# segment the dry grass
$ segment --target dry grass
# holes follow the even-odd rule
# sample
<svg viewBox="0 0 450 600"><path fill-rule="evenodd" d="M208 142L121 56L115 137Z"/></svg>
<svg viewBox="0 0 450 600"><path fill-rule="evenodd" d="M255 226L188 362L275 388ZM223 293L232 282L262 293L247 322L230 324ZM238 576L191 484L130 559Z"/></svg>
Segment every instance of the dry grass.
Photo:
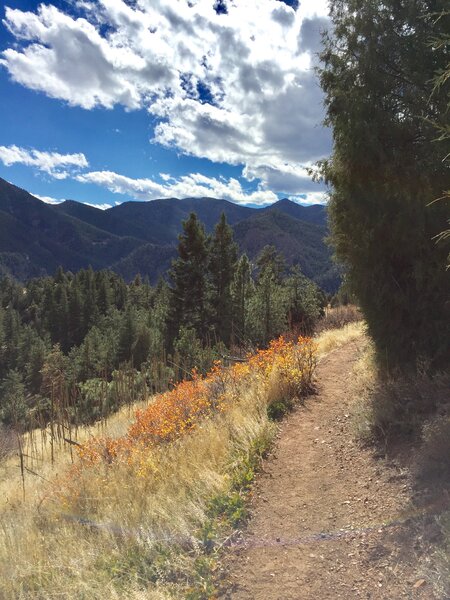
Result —
<svg viewBox="0 0 450 600"><path fill-rule="evenodd" d="M4 582L3 598L103 598L113 592L120 598L135 598L138 590L146 589L146 598L180 597L183 586L171 583L172 579L193 580L196 569L195 562L199 554L195 549L199 544L198 531L208 519L208 500L230 489L233 470L232 457L250 452L255 439L270 438L273 427L268 421L265 410L252 390L235 409L219 420L206 422L203 427L175 444L154 449L148 456L148 472L141 477L123 465L106 474L104 464L85 474L80 483L82 490L78 503L67 508L67 513L62 512L59 498L50 495L40 507L30 503L20 511L20 522L15 514L8 519L2 519L2 533L0 545L0 580Z"/></svg>
<svg viewBox="0 0 450 600"><path fill-rule="evenodd" d="M355 431L355 437L364 443L369 442L373 439L374 424L373 405L372 400L376 388L377 380L375 360L373 347L370 343L356 363L352 373L352 381L350 394L355 400L353 411L353 423Z"/></svg>
<svg viewBox="0 0 450 600"><path fill-rule="evenodd" d="M338 329L329 329L325 330L317 336L316 341L318 345L318 353L320 358L345 344L358 339L365 334L365 325L363 321L358 321L356 322L349 323Z"/></svg>
<svg viewBox="0 0 450 600"><path fill-rule="evenodd" d="M370 345L356 365L353 375L353 395L359 399L356 405L354 421L358 438L364 441L380 440L388 445L400 436L408 436L415 439L426 438L426 431L436 426L436 418L439 423L450 410L450 376L442 372L431 377L424 372L419 372L413 375L392 377L380 376L377 371L373 347ZM437 439L434 434L433 439Z"/></svg>
<svg viewBox="0 0 450 600"><path fill-rule="evenodd" d="M450 402L448 397L446 404L440 404L437 414L426 423L423 429L422 444L414 467L414 475L419 486L427 490L436 500L437 511L436 522L440 535L439 544L433 550L432 568L428 570L427 576L433 582L439 598L450 599Z"/></svg>
<svg viewBox="0 0 450 600"><path fill-rule="evenodd" d="M23 481L18 454L19 445L17 435L10 431L0 431L0 448L4 448L3 457L0 453L0 515L3 508L12 505L17 506L22 503L25 489L25 504L39 501L48 481L62 473L76 460L76 451L74 446L66 443L55 443L53 450L53 464L51 460L51 453L50 432L37 430L21 436L21 442L25 468ZM72 435L76 441L81 444L93 437L100 435L108 435L112 437L118 437L124 434L133 420L136 409L146 407L150 400L136 404L132 407L128 406L123 407L106 421L90 426L81 427Z"/></svg>
<svg viewBox="0 0 450 600"><path fill-rule="evenodd" d="M446 599L450 598L450 511L448 511L438 518L438 524L440 528L442 537L440 547L436 552L435 557L435 562L436 566L431 575L440 598Z"/></svg>
<svg viewBox="0 0 450 600"><path fill-rule="evenodd" d="M209 597L211 567L204 555L204 547L217 532L211 533L211 499L225 499L233 491L232 520L238 522L242 509L238 492L233 492L243 467L245 477L251 478L254 456L269 446L275 427L267 416L267 403L277 399L272 389L268 397L267 386L256 377L240 389L239 399L229 410L205 420L195 431L173 443L154 447L148 450L140 473L125 463L116 465L111 470L103 462L81 473L76 484L81 493L70 498L59 493L71 484L66 478L71 459L67 446L59 448L51 466L48 445L43 446L44 459L35 467L41 477L29 476L23 501L16 457L3 462L0 490L4 499L0 511L0 597L7 599L48 599L53 598L100 599L106 596L127 599L184 597L191 585L198 598ZM130 415L124 410L106 424L108 434L122 435L130 424ZM80 432L79 440L87 439L98 431L87 429Z"/></svg>
<svg viewBox="0 0 450 600"><path fill-rule="evenodd" d="M238 398L227 411L208 417L191 433L172 443L149 448L137 474L135 465L115 464L113 469L102 461L77 475L76 486L78 494L60 492L71 487L69 478L73 448L67 445L55 448L55 461L51 464L48 438L43 440L40 448L34 448L36 436L24 439L24 451L32 457L27 466L38 475L26 472L24 500L17 456L5 458L0 467L0 598L7 600L49 600L55 598L69 600L95 600L107 597L128 600L148 599L161 600L184 597L193 600L212 597L213 589L211 582L216 553L231 525L235 527L245 518L246 510L244 500L260 456L270 445L277 426L268 418L268 406L287 401L281 374L274 370L266 382L255 376L246 379L239 389ZM320 356L361 335L363 330L362 324L351 324L339 331L327 331L316 339ZM103 425L100 433L119 438L126 432L134 415L125 407ZM98 427L81 429L76 440L80 443L99 433Z"/></svg>
<svg viewBox="0 0 450 600"><path fill-rule="evenodd" d="M318 322L315 328L317 336L323 332L332 329L340 329L349 324L361 321L363 317L361 311L357 306L349 304L325 309L325 314Z"/></svg>

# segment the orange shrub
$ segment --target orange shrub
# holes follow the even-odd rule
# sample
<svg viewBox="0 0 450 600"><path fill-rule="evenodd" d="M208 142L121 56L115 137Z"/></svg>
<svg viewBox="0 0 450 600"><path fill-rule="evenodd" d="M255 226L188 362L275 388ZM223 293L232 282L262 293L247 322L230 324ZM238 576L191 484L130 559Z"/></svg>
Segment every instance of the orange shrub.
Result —
<svg viewBox="0 0 450 600"><path fill-rule="evenodd" d="M282 336L270 343L269 347L248 356L245 362L226 367L218 361L204 378L193 371L191 380L182 381L173 389L156 397L146 409L136 411L135 419L125 436L119 439L101 438L93 438L79 449L79 454L83 467L102 462L109 465L119 459L124 459L132 463L137 450L173 441L179 437L195 429L202 420L209 416L225 410L234 402L239 401L239 389L254 376L267 383L275 368L281 379L283 388L290 397L299 397L305 393L311 385L316 361L316 347L310 338L299 337L296 343L288 341Z"/></svg>

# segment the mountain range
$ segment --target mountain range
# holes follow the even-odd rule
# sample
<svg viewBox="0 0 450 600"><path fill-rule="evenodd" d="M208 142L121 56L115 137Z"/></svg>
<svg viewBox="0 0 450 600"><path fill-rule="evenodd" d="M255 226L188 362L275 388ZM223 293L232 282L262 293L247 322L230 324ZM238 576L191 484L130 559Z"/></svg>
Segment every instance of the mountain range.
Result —
<svg viewBox="0 0 450 600"><path fill-rule="evenodd" d="M327 232L325 207L318 205L304 207L285 198L268 207L259 209L237 205L222 199L208 198L163 199L144 202L126 202L106 210L102 210L73 200L67 200L57 205L47 204L24 190L0 178L0 273L7 273L21 280L52 273L61 265L67 270L75 271L90 265L95 269L109 268L130 280L138 273L154 282L167 271L176 253L177 237L182 228L182 222L192 212L196 212L208 232L212 231L223 211L234 231L234 236L241 250L253 260L265 245L272 244L284 255L288 264L298 264L306 276L312 279L326 291L334 292L339 284L339 272L331 260L331 251L324 242Z"/></svg>

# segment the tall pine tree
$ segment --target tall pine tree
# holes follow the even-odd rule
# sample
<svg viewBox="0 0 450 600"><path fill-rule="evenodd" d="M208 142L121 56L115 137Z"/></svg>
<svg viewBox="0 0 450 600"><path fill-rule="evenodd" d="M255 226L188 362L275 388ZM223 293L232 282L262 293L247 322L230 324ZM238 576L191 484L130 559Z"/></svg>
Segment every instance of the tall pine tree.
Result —
<svg viewBox="0 0 450 600"><path fill-rule="evenodd" d="M215 330L220 340L229 345L232 329L232 321L233 305L231 291L231 285L233 281L237 258L237 246L233 239L233 232L226 220L226 215L222 213L220 220L216 226L210 245L210 253L209 264L211 284L211 292L210 299L213 318L212 322Z"/></svg>
<svg viewBox="0 0 450 600"><path fill-rule="evenodd" d="M204 340L209 327L208 292L208 250L207 237L203 226L198 219L195 213L191 213L188 219L183 222L183 232L179 235L178 257L173 263L170 275L172 281L168 332L170 337L169 346L173 342L181 326L194 329L197 335Z"/></svg>
<svg viewBox="0 0 450 600"><path fill-rule="evenodd" d="M256 260L259 270L255 293L251 301L250 322L254 339L262 344L266 344L272 339L281 333L287 327L287 296L286 291L282 284L282 275L285 265L282 255L278 254L273 246L265 246Z"/></svg>
<svg viewBox="0 0 450 600"><path fill-rule="evenodd" d="M249 302L254 291L254 285L251 273L251 266L247 255L243 254L240 258L237 264L231 289L233 305L233 336L238 343L246 342L248 335L248 320Z"/></svg>
<svg viewBox="0 0 450 600"><path fill-rule="evenodd" d="M446 0L332 0L330 5L333 32L325 37L320 78L326 96L327 122L333 129L334 146L331 159L324 162L322 172L331 186L330 216L333 240L337 255L347 268L349 282L361 305L381 363L388 367L413 368L419 359L427 359L434 368L448 366L448 338L450 282L445 269L447 253L445 247L434 242L448 214L448 203L432 201L441 196L448 185L448 169L441 159L449 152L436 139L435 124L444 123L448 117L446 92L443 87L433 91L433 76L445 69L448 59L446 48L434 43L449 27L448 17L439 19L447 4Z"/></svg>

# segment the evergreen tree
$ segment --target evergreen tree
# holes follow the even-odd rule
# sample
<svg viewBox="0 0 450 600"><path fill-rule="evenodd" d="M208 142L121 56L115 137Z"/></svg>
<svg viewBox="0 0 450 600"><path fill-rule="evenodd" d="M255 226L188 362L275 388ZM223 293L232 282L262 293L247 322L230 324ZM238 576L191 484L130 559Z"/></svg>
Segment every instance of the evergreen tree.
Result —
<svg viewBox="0 0 450 600"><path fill-rule="evenodd" d="M54 337L53 341L60 343L63 352L67 352L70 346L69 343L68 326L69 308L67 294L65 284L61 283L56 286L54 296L54 308L55 312L53 316L55 322L54 327Z"/></svg>
<svg viewBox="0 0 450 600"><path fill-rule="evenodd" d="M61 350L59 344L55 344L47 354L42 369L42 383L41 390L42 396L47 399L49 411L47 415L50 421L50 424L53 440L54 432L53 428L55 423L61 424L65 419L67 415L67 405L69 394L69 389L73 383L69 378L70 367L68 358ZM53 459L53 443L51 446Z"/></svg>
<svg viewBox="0 0 450 600"><path fill-rule="evenodd" d="M118 310L123 310L126 306L128 294L128 289L125 283L122 278L115 277L113 281L112 289L113 301L114 304Z"/></svg>
<svg viewBox="0 0 450 600"><path fill-rule="evenodd" d="M167 283L161 278L157 284L153 298L153 306L149 314L148 325L151 330L151 336L152 344L151 351L153 356L161 358L164 353L167 323L168 319L169 311L170 296L171 292Z"/></svg>
<svg viewBox="0 0 450 600"><path fill-rule="evenodd" d="M207 237L203 226L199 221L195 213L191 213L188 219L183 222L183 233L179 236L178 253L178 258L174 261L170 274L172 282L169 321L169 334L172 340L177 336L180 326L184 326L188 328L193 328L200 339L205 339L209 326L209 309L207 300L208 292L207 274L208 270L208 258Z"/></svg>
<svg viewBox="0 0 450 600"><path fill-rule="evenodd" d="M3 334L6 342L5 355L5 365L6 369L14 368L13 367L17 362L19 350L19 342L21 329L20 316L18 312L10 306L9 307L4 314L3 321Z"/></svg>
<svg viewBox="0 0 450 600"><path fill-rule="evenodd" d="M254 286L251 274L251 267L247 255L243 254L240 258L237 264L231 289L233 305L233 334L238 342L246 342L248 334L248 320L249 302L254 291Z"/></svg>
<svg viewBox="0 0 450 600"><path fill-rule="evenodd" d="M129 306L128 306L122 319L122 322L119 333L118 352L118 359L120 363L131 361L133 357L133 349L137 335L137 324L134 310Z"/></svg>
<svg viewBox="0 0 450 600"><path fill-rule="evenodd" d="M269 268L276 282L281 284L286 268L285 260L282 254L277 252L275 247L272 245L266 245L261 251L257 258L256 263L258 270L258 276L262 276Z"/></svg>
<svg viewBox="0 0 450 600"><path fill-rule="evenodd" d="M25 396L25 387L23 383L22 378L19 372L15 370L11 370L7 375L0 387L0 419L4 424L18 428L22 428L26 425L27 407Z"/></svg>
<svg viewBox="0 0 450 600"><path fill-rule="evenodd" d="M5 276L0 279L0 300L3 308L7 308L8 306L15 307L19 305L21 296L23 295L21 286L8 276Z"/></svg>
<svg viewBox="0 0 450 600"><path fill-rule="evenodd" d="M47 279L44 284L42 307L42 317L43 327L49 334L52 340L57 340L58 334L58 324L55 318L56 310L54 299L54 295L53 280Z"/></svg>
<svg viewBox="0 0 450 600"><path fill-rule="evenodd" d="M38 394L42 385L42 371L46 355L48 351L48 348L45 342L35 333L34 333L31 340L26 364L24 369L25 377L25 382L28 390L33 394Z"/></svg>
<svg viewBox="0 0 450 600"><path fill-rule="evenodd" d="M448 94L450 83L450 61L448 61L446 67L436 73L433 80L434 86L431 101L434 101L434 96L436 93L440 94L444 90ZM447 147L450 140L450 123L448 119L443 120L440 117L434 124L438 133L438 137L437 141L441 146L443 142ZM437 238L437 242L446 246L448 251L447 262L447 269L450 269L450 210L447 210L446 223L442 226L446 227ZM434 36L433 41L434 46L439 50L445 49L450 47L450 25ZM450 19L450 9L435 15L436 19L444 20L447 24ZM444 191L444 195L436 200L450 203L450 182ZM450 161L450 152L441 158L448 165Z"/></svg>
<svg viewBox="0 0 450 600"><path fill-rule="evenodd" d="M310 335L313 331L316 321L323 313L323 308L325 300L323 295L315 284L303 275L298 267L296 266L291 269L291 272L285 283L287 293L289 325L291 329L298 328L304 334Z"/></svg>
<svg viewBox="0 0 450 600"><path fill-rule="evenodd" d="M100 272L97 281L97 287L98 291L97 304L100 314L105 314L108 310L110 306L111 300L110 283L107 276L106 272Z"/></svg>
<svg viewBox="0 0 450 600"><path fill-rule="evenodd" d="M232 328L232 318L233 306L231 292L231 285L233 281L237 258L237 246L233 239L233 233L231 228L227 223L226 218L223 212L219 222L216 226L214 234L211 241L210 250L209 266L211 283L211 306L213 317L213 325L218 336L225 344L229 344Z"/></svg>
<svg viewBox="0 0 450 600"><path fill-rule="evenodd" d="M265 260L266 256L269 256L269 250L265 250L270 247L266 247L261 254L265 261L258 261L260 266L255 292L250 304L250 323L252 334L254 340L265 345L272 339L281 334L287 326L287 298L285 289L280 281L280 269L277 267L282 264L279 259L279 255L273 254L270 250L270 255L274 260Z"/></svg>
<svg viewBox="0 0 450 600"><path fill-rule="evenodd" d="M57 284L65 284L67 281L67 279L62 266L59 266L55 274L54 278L54 282Z"/></svg>
<svg viewBox="0 0 450 600"><path fill-rule="evenodd" d="M97 303L97 292L94 272L90 266L89 269L84 272L84 312L83 319L87 330L97 322L99 315L99 311Z"/></svg>
<svg viewBox="0 0 450 600"><path fill-rule="evenodd" d="M152 342L151 336L151 332L149 328L145 323L141 323L137 331L135 340L133 344L132 351L132 357L133 367L136 369L140 369L142 365L148 358L150 353Z"/></svg>
<svg viewBox="0 0 450 600"><path fill-rule="evenodd" d="M14 366L22 375L23 380L26 385L28 391L34 394L38 394L41 386L42 380L41 372L47 352L47 346L45 342L31 325L25 325L21 330L18 345L18 355Z"/></svg>
<svg viewBox="0 0 450 600"><path fill-rule="evenodd" d="M69 342L71 346L76 346L80 345L86 332L85 329L83 315L83 310L82 297L78 281L76 278L72 283L70 294L67 325Z"/></svg>
<svg viewBox="0 0 450 600"><path fill-rule="evenodd" d="M448 366L449 278L445 271L446 249L435 242L445 220L448 208L444 202L429 203L442 195L448 184L448 170L441 158L447 154L442 142L437 142L434 123L444 123L448 117L446 93L443 88L433 91L433 75L444 70L448 60L446 49L431 41L448 31L448 19L438 19L436 15L443 13L447 3L443 0L399 1L331 0L333 33L325 36L320 77L326 95L327 123L333 127L334 144L332 158L322 164L322 173L332 187L329 210L333 241L337 255L347 268L349 282L360 303L376 346L380 362L386 366L414 367L419 358L430 360L432 367Z"/></svg>
<svg viewBox="0 0 450 600"><path fill-rule="evenodd" d="M193 369L195 368L199 369L202 351L202 344L195 333L194 329L181 326L177 337L174 343L175 354L174 359L175 366L178 370L178 376L181 378L189 378Z"/></svg>

